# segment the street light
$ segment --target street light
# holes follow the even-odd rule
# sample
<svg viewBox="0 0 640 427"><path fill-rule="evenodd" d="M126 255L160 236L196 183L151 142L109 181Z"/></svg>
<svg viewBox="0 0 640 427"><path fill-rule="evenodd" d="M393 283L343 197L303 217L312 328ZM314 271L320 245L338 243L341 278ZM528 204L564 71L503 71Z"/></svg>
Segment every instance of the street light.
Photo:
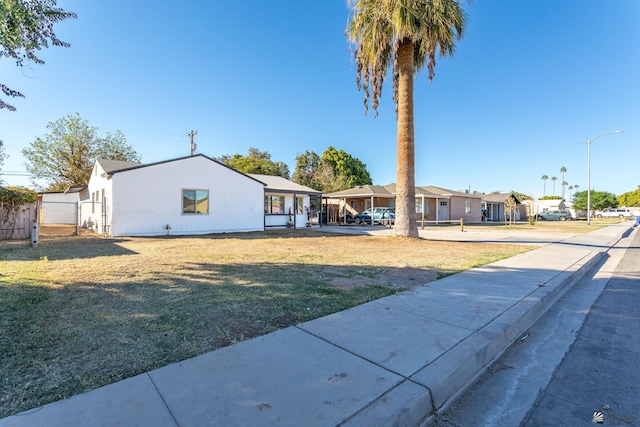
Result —
<svg viewBox="0 0 640 427"><path fill-rule="evenodd" d="M592 139L588 139L587 145L588 147L588 186L587 193L588 191L587 197L588 195L587 202L587 224L590 225L591 223L591 197L590 190L591 192L590 177L590 147L591 143L601 137L605 136L605 135L622 133L622 130L617 130L615 131L607 132L600 135Z"/></svg>

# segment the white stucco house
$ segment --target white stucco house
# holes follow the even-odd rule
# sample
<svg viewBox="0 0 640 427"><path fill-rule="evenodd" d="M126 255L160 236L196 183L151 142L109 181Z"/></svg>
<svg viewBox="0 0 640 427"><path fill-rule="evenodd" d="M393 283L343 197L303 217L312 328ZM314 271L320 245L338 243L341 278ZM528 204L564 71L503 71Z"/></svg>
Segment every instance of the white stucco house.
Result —
<svg viewBox="0 0 640 427"><path fill-rule="evenodd" d="M236 171L206 156L199 154L150 164L102 160L97 160L87 186L88 200L81 203L80 226L89 226L100 233L113 236L148 236L172 234L184 235L264 230L263 206L264 183Z"/></svg>
<svg viewBox="0 0 640 427"><path fill-rule="evenodd" d="M187 235L234 232L262 231L267 227L306 227L305 206L309 206L309 198L318 192L280 177L243 174L213 159L201 154L147 164L107 160L97 160L80 203L79 225L109 236L151 236L172 234Z"/></svg>

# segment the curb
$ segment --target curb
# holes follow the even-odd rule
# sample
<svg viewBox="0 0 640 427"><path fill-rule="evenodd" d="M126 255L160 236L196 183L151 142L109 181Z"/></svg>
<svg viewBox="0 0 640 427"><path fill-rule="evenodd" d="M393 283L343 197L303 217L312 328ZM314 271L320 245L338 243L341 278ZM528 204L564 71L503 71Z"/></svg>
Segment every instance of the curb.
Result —
<svg viewBox="0 0 640 427"><path fill-rule="evenodd" d="M443 411L498 358L503 354L506 349L525 333L530 326L543 314L569 289L593 267L606 256L605 250L590 253L531 293L495 319L456 345L437 359L364 408L342 425L347 426L389 425L398 426L425 426L430 424L438 413Z"/></svg>

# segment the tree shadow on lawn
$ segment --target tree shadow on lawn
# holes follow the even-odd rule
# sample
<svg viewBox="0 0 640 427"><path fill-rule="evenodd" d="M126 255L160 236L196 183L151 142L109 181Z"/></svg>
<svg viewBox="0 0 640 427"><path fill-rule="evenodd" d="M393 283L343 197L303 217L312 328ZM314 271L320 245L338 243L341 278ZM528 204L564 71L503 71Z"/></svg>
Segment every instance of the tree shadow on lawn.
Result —
<svg viewBox="0 0 640 427"><path fill-rule="evenodd" d="M62 238L50 238L40 240L36 248L31 247L31 241L13 241L9 242L5 241L0 241L0 259L8 261L30 261L43 259L54 260L83 259L106 256L129 255L137 254L137 252L130 250L119 245L127 239L92 237L66 237Z"/></svg>
<svg viewBox="0 0 640 427"><path fill-rule="evenodd" d="M186 263L180 271L158 274L150 280L148 276L128 276L127 281L119 283L69 283L44 281L34 284L0 285L0 376L0 418L76 394L210 351L365 303L395 293L398 287L388 279L414 272L414 282L420 269L272 263L243 264Z"/></svg>

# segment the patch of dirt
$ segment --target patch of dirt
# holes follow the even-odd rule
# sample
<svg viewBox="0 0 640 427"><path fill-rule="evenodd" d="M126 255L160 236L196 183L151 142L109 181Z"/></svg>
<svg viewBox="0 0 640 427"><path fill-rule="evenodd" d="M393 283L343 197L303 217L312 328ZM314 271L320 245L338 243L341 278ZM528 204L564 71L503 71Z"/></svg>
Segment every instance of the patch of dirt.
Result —
<svg viewBox="0 0 640 427"><path fill-rule="evenodd" d="M437 279L438 273L435 269L405 266L397 268L387 268L374 277L361 276L349 277L339 277L332 280L331 284L339 289L348 290L366 286L384 286L402 290L408 290Z"/></svg>

